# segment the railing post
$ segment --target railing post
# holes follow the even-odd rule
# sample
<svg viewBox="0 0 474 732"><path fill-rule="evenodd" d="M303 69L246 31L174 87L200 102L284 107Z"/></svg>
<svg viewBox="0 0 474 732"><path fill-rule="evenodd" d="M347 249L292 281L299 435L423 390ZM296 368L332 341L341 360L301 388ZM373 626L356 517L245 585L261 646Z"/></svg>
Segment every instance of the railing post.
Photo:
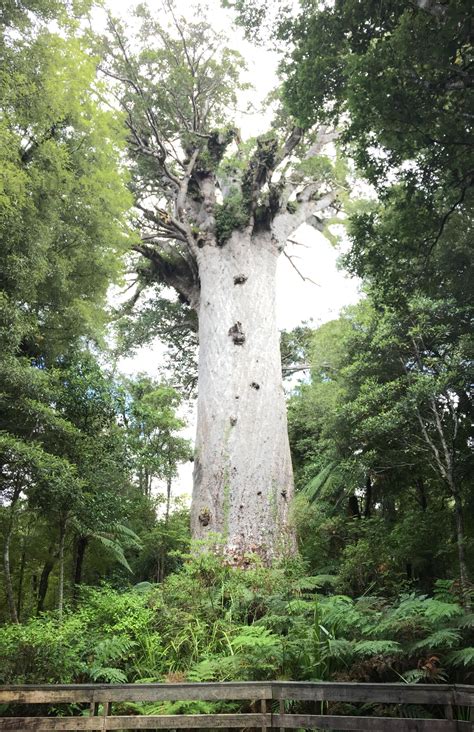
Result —
<svg viewBox="0 0 474 732"><path fill-rule="evenodd" d="M285 704L284 699L280 699L279 702L279 716L284 715L285 711ZM280 732L285 732L285 728L280 726Z"/></svg>
<svg viewBox="0 0 474 732"><path fill-rule="evenodd" d="M266 700L267 699L263 698L261 700L261 713L266 715ZM267 728L265 724L264 726L261 727L261 732L267 732Z"/></svg>
<svg viewBox="0 0 474 732"><path fill-rule="evenodd" d="M455 687L451 685L450 690L451 694L450 695L450 699L449 704L445 705L444 709L445 715L446 720L454 720L453 710L453 706L456 702L455 697ZM456 726L457 729L457 723Z"/></svg>
<svg viewBox="0 0 474 732"><path fill-rule="evenodd" d="M103 717L102 728L104 731L107 730L107 719L109 715L110 717L111 711L111 706L112 706L111 702L107 702L109 701L103 703Z"/></svg>

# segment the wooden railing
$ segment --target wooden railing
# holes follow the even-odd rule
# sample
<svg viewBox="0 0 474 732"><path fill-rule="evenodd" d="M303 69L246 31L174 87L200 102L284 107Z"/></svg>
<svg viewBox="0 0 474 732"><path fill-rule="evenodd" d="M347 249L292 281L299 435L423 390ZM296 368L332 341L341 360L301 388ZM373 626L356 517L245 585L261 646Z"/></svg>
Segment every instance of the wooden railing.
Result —
<svg viewBox="0 0 474 732"><path fill-rule="evenodd" d="M33 730L108 730L253 728L266 732L270 728L320 730L368 730L380 732L474 732L470 708L474 706L474 686L334 683L278 682L233 682L224 683L140 684L107 685L101 684L26 686L0 686L0 704L13 705L23 711L25 705L56 705L73 704L82 716L3 716L0 720L0 730L20 731ZM113 704L131 702L196 701L248 702L240 713L151 715L113 714ZM335 703L386 705L393 705L389 716L367 716L367 707L357 710L362 716L336 714ZM409 714L410 705L415 705L416 715ZM429 708L422 717L419 708Z"/></svg>

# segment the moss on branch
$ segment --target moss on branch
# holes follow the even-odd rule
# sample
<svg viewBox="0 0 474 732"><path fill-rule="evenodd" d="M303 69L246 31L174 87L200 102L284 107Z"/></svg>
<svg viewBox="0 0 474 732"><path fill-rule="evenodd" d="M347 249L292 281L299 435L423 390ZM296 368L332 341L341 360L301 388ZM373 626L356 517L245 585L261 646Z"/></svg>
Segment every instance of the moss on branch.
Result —
<svg viewBox="0 0 474 732"><path fill-rule="evenodd" d="M219 246L224 245L234 231L243 229L249 222L251 212L249 204L245 199L241 191L237 189L233 189L222 204L216 204L214 212L216 227L216 239Z"/></svg>

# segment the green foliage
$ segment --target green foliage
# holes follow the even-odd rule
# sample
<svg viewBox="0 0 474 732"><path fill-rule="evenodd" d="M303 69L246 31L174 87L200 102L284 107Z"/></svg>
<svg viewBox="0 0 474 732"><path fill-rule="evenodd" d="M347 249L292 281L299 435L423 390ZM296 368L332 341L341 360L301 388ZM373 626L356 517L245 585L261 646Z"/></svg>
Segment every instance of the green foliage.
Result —
<svg viewBox="0 0 474 732"><path fill-rule="evenodd" d="M126 380L122 397L122 417L127 429L127 447L137 475L140 488L145 495L150 495L153 481L157 479L171 480L176 476L178 464L190 459L192 455L189 441L178 435L186 423L177 416L176 412L182 401L177 391L169 386L156 382L142 373L134 378Z"/></svg>
<svg viewBox="0 0 474 732"><path fill-rule="evenodd" d="M222 204L216 204L215 210L216 232L217 242L222 246L230 237L235 230L241 230L249 221L249 211L241 192L239 190L235 190L228 195Z"/></svg>
<svg viewBox="0 0 474 732"><path fill-rule="evenodd" d="M283 678L317 680L341 679L383 681L405 678L419 670L421 678L432 681L448 673L459 679L457 668L472 667L472 649L464 647L469 632L462 627L463 610L452 597L449 603L413 593L388 602L381 598L365 596L358 599L319 593L319 588L328 578L306 577L302 566L296 564L265 569L252 560L247 570L230 567L210 554L188 559L180 571L168 577L160 586L151 584L120 592L107 587L83 590L77 609L65 615L61 624L54 615L47 614L22 626L5 626L0 632L0 647L4 664L0 679L1 683L18 683L84 681L123 682L181 680L197 681ZM428 660L435 655L439 659L435 670L429 668ZM158 713L171 713L169 705L159 705ZM137 706L137 712L150 713L149 705ZM180 704L172 710L185 711Z"/></svg>
<svg viewBox="0 0 474 732"><path fill-rule="evenodd" d="M354 308L348 308L337 321L327 323L314 332L312 347L307 347L305 357L312 367L310 384L303 384L294 392L289 405L289 424L298 484L303 494L294 510L303 535L312 535L313 540L302 544L302 552L312 551L312 565L318 573L337 570L343 591L358 594L373 586L395 594L404 582L420 581L423 587L430 590L436 577L466 573L466 563L472 563L472 545L468 538L461 538L464 554L458 550L458 567L455 563L454 538L457 528L454 503L470 505L469 476L472 465L467 433L469 406L470 363L465 304L451 298L419 296L410 298L403 309L380 303L376 307L371 296ZM315 504L314 510L304 502L303 496ZM436 542L432 537L432 526L437 526Z"/></svg>
<svg viewBox="0 0 474 732"><path fill-rule="evenodd" d="M471 8L467 0L455 0L445 7L405 2L377 4L369 0L351 1L321 7L309 1L303 2L301 16L278 20L273 32L284 42L292 41L282 65L285 103L303 126L310 128L314 123L329 122L340 126L342 143L346 153L354 160L359 172L377 191L379 198L367 212L351 212L352 249L345 260L351 271L374 282L395 303L403 300L403 294L423 287L433 298L438 295L439 270L448 271L447 259L457 259L443 283L446 289L468 292L466 277L469 266L468 242L472 235L472 151L465 122L472 106L471 40L469 35ZM241 22L250 21L254 2L236 2Z"/></svg>

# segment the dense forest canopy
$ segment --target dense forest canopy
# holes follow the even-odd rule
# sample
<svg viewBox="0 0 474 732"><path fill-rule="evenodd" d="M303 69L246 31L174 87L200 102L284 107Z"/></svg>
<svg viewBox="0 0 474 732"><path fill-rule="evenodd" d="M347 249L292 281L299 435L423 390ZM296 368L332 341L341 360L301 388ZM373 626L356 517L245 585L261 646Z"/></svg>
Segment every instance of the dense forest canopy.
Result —
<svg viewBox="0 0 474 732"><path fill-rule="evenodd" d="M190 21L171 3L137 7L131 24L110 15L102 33L91 31L92 1L2 2L0 101L0 525L2 552L0 612L0 683L190 681L273 678L375 681L471 681L474 663L473 614L472 364L473 116L472 22L468 2L306 2L290 15L284 3L226 2L249 38L279 48L281 87L272 96L274 123L267 134L244 141L235 118L244 61L203 17ZM338 246L331 224L344 224L349 245L340 265L362 279L362 300L319 328L307 323L279 335L274 316L275 261L299 224L308 222ZM158 336L167 343L176 369L123 377L116 359ZM192 386L198 395L198 426L195 450L183 436L183 407ZM194 459L193 510L175 496L179 465ZM123 307L107 303L111 285L127 291ZM147 714L149 707L137 704L134 713ZM284 394L281 375L291 377Z"/></svg>

